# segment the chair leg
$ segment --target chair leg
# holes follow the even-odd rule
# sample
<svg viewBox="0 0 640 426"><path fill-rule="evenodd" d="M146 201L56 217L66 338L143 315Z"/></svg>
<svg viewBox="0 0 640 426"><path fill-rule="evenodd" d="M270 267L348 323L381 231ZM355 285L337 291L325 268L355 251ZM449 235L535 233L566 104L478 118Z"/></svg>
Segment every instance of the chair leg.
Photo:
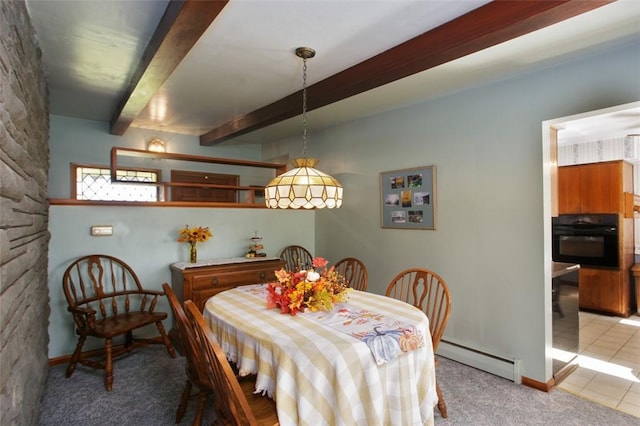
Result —
<svg viewBox="0 0 640 426"><path fill-rule="evenodd" d="M437 406L443 419L448 417L446 404L440 387L436 378L436 390L438 398L438 401Z"/></svg>
<svg viewBox="0 0 640 426"><path fill-rule="evenodd" d="M80 358L82 348L86 340L86 336L79 336L78 342L66 371L66 378L70 378L73 373Z"/></svg>
<svg viewBox="0 0 640 426"><path fill-rule="evenodd" d="M183 391L180 400L176 414L176 424L180 423L186 411L190 397L191 393L192 384L190 380L187 380Z"/></svg>
<svg viewBox="0 0 640 426"><path fill-rule="evenodd" d="M125 340L124 347L127 353L131 352L133 349L133 344L134 340L132 331L128 331L125 335Z"/></svg>
<svg viewBox="0 0 640 426"><path fill-rule="evenodd" d="M205 389L201 388L199 391L195 414L192 426L201 426L206 402L209 392Z"/></svg>
<svg viewBox="0 0 640 426"><path fill-rule="evenodd" d="M113 373L112 350L113 345L112 338L106 338L105 341L105 387L107 391L111 391L113 382Z"/></svg>
<svg viewBox="0 0 640 426"><path fill-rule="evenodd" d="M161 321L157 321L156 324L161 336L164 343L171 358L175 358L175 353L174 348L173 348L166 332Z"/></svg>

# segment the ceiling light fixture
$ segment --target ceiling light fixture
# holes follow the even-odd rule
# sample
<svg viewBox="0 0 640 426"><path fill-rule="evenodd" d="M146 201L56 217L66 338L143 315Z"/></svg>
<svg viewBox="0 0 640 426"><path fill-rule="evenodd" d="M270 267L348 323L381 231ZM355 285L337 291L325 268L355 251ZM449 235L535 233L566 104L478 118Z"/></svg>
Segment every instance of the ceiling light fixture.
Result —
<svg viewBox="0 0 640 426"><path fill-rule="evenodd" d="M307 123L306 119L307 105L307 59L315 57L315 51L307 47L298 47L294 53L303 60L303 106L302 110L303 128L303 148L302 157L294 159L291 163L295 168L273 178L265 188L265 198L266 206L270 208L295 209L303 208L307 209L320 208L339 208L342 204L343 189L340 183L333 177L313 168L318 163L318 159L306 157L307 135Z"/></svg>
<svg viewBox="0 0 640 426"><path fill-rule="evenodd" d="M165 144L162 140L158 138L154 138L149 141L147 145L147 149L148 151L157 152L166 152L166 149Z"/></svg>

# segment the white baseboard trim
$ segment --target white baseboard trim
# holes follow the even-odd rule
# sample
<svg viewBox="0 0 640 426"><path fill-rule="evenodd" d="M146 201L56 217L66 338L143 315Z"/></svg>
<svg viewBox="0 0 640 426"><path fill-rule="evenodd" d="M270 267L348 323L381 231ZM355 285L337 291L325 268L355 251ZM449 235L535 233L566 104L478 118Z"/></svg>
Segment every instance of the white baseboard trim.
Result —
<svg viewBox="0 0 640 426"><path fill-rule="evenodd" d="M485 351L468 347L468 346L442 339L438 347L436 354L490 373L507 379L519 384L521 383L520 360L505 357L489 353Z"/></svg>

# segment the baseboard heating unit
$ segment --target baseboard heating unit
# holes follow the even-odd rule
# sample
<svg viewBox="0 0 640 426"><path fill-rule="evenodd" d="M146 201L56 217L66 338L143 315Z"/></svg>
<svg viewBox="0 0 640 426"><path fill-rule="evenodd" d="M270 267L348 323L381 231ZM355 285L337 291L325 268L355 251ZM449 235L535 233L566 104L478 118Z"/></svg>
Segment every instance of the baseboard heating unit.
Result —
<svg viewBox="0 0 640 426"><path fill-rule="evenodd" d="M517 359L512 359L490 353L453 342L449 340L442 339L439 345L436 354L453 360L510 380L520 384L522 378L520 368L521 361Z"/></svg>

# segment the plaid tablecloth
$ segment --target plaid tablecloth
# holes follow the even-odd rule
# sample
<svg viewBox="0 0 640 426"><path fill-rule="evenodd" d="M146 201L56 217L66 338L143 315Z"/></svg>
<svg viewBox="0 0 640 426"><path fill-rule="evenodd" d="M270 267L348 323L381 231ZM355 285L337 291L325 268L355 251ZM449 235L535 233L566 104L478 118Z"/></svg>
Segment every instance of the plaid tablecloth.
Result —
<svg viewBox="0 0 640 426"><path fill-rule="evenodd" d="M426 337L423 347L401 354L395 359L381 365L377 364L367 343L320 321L311 313L303 313L293 317L276 310L267 310L261 285L240 287L220 293L206 302L204 315L229 359L237 363L241 375L256 374L256 392L265 392L276 400L280 425L349 425L373 426L378 425L433 425L433 409L436 402L434 357L430 338ZM425 336L429 336L428 321L423 312L403 302L366 292L352 291L347 304L371 312L375 312L413 326Z"/></svg>

